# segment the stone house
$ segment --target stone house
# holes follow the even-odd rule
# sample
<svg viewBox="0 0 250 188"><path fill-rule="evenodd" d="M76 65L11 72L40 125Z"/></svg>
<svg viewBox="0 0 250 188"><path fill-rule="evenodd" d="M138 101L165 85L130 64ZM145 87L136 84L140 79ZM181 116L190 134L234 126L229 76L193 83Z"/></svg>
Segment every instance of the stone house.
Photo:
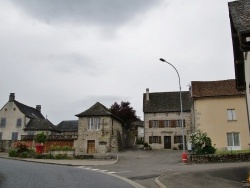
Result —
<svg viewBox="0 0 250 188"><path fill-rule="evenodd" d="M249 22L250 14L250 1L248 0L239 0L237 1L230 2L228 3L229 9L229 14L231 27L232 39L233 48L234 62L235 72L236 86L239 91L245 91L247 101L248 115L248 123L250 127L250 52L249 54L250 48L250 20Z"/></svg>
<svg viewBox="0 0 250 188"><path fill-rule="evenodd" d="M236 150L249 149L249 131L247 113L245 92L237 91L236 86L236 81L233 79L230 80L208 81L192 81L191 84L192 109L193 119L193 125L195 130L199 129L200 130L207 133L210 138L217 149L222 150Z"/></svg>
<svg viewBox="0 0 250 188"><path fill-rule="evenodd" d="M76 115L79 118L78 123L78 139L74 142L75 150L75 154L78 155L90 154L103 155L107 152L114 151L116 152L122 148L123 133L122 129L122 125L123 121L118 118L111 113L105 106L98 102L85 111L81 113Z"/></svg>
<svg viewBox="0 0 250 188"><path fill-rule="evenodd" d="M144 121L138 120L139 121L135 121L131 123L131 128L132 126L131 130L135 136L137 140L145 141L144 140Z"/></svg>
<svg viewBox="0 0 250 188"><path fill-rule="evenodd" d="M183 129L182 127L180 101L180 92L165 92L149 93L149 88L143 95L143 106L145 131L145 135L144 140L154 149L177 149L178 147L182 148L182 130L185 138L191 131L191 100L189 91L182 91L183 117Z"/></svg>

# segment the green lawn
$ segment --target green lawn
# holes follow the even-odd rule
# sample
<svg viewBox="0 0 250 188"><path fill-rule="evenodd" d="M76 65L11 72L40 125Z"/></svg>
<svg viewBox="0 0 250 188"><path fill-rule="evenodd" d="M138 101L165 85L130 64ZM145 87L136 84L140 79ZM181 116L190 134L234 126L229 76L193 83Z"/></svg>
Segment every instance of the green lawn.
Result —
<svg viewBox="0 0 250 188"><path fill-rule="evenodd" d="M250 150L240 150L226 151L219 150L215 152L217 153L215 154L231 154L244 153L250 153Z"/></svg>

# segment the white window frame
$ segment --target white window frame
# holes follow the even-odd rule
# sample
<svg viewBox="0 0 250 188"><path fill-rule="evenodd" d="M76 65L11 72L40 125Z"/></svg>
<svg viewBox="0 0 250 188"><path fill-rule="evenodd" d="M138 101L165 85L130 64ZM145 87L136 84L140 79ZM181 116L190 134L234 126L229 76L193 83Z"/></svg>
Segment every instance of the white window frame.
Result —
<svg viewBox="0 0 250 188"><path fill-rule="evenodd" d="M238 132L230 132L226 134L227 138L227 149L230 150L239 150L241 149L240 140L240 133Z"/></svg>
<svg viewBox="0 0 250 188"><path fill-rule="evenodd" d="M182 127L182 120L177 120L176 127Z"/></svg>
<svg viewBox="0 0 250 188"><path fill-rule="evenodd" d="M152 123L152 128L158 128L159 126L159 122L157 120L153 120Z"/></svg>
<svg viewBox="0 0 250 188"><path fill-rule="evenodd" d="M170 120L164 120L164 128L172 127L171 126Z"/></svg>
<svg viewBox="0 0 250 188"><path fill-rule="evenodd" d="M230 121L236 121L237 120L236 117L236 113L235 109L227 109L227 120Z"/></svg>
<svg viewBox="0 0 250 188"><path fill-rule="evenodd" d="M100 130L100 118L98 117L92 117L88 118L88 130Z"/></svg>

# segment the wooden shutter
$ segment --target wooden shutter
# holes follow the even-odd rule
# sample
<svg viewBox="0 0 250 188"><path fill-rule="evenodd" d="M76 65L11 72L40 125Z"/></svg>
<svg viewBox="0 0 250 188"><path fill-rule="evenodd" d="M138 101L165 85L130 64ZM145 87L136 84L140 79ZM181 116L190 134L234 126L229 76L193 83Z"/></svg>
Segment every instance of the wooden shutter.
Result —
<svg viewBox="0 0 250 188"><path fill-rule="evenodd" d="M149 120L149 128L152 128L152 120Z"/></svg>
<svg viewBox="0 0 250 188"><path fill-rule="evenodd" d="M183 121L183 127L186 127L184 118Z"/></svg>
<svg viewBox="0 0 250 188"><path fill-rule="evenodd" d="M152 144L152 136L149 136L149 144Z"/></svg>
<svg viewBox="0 0 250 188"><path fill-rule="evenodd" d="M175 128L176 126L177 120L171 120L171 127Z"/></svg>
<svg viewBox="0 0 250 188"><path fill-rule="evenodd" d="M161 144L161 136L159 136L159 144Z"/></svg>
<svg viewBox="0 0 250 188"><path fill-rule="evenodd" d="M163 128L164 126L164 121L163 120L159 120L159 128Z"/></svg>

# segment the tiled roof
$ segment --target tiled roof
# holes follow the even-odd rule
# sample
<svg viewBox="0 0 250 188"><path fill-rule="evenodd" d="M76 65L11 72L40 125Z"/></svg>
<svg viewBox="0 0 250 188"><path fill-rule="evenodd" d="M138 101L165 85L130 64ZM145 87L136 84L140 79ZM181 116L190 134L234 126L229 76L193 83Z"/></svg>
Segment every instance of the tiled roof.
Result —
<svg viewBox="0 0 250 188"><path fill-rule="evenodd" d="M110 116L116 119L121 122L123 122L122 120L111 113L105 106L98 102L91 107L85 111L81 113L76 115L78 117L96 116Z"/></svg>
<svg viewBox="0 0 250 188"><path fill-rule="evenodd" d="M78 130L78 120L66 120L68 121L63 121L59 123L56 127L59 131L64 132L77 132Z"/></svg>
<svg viewBox="0 0 250 188"><path fill-rule="evenodd" d="M32 107L30 107L19 102L15 100L14 101L14 102L19 109L24 115L25 113L25 116L30 118L32 119L36 118L41 119L45 119L43 115L42 115L40 111Z"/></svg>
<svg viewBox="0 0 250 188"><path fill-rule="evenodd" d="M47 119L31 119L27 125L26 125L25 129L26 131L29 130L36 130L51 131L56 131L56 126L55 126Z"/></svg>
<svg viewBox="0 0 250 188"><path fill-rule="evenodd" d="M230 12L231 15L233 20L234 26L238 32L250 31L250 1L248 0L241 0L237 1L229 2L228 4Z"/></svg>
<svg viewBox="0 0 250 188"><path fill-rule="evenodd" d="M143 94L143 112L148 113L155 113L174 112L179 112L181 111L180 102L180 92L160 92L156 93L149 93L149 100L146 100L146 93ZM191 111L191 100L189 91L182 91L182 101L183 111Z"/></svg>
<svg viewBox="0 0 250 188"><path fill-rule="evenodd" d="M210 81L192 81L191 83L192 97L205 97L222 96L226 96L241 95L245 93L237 91L236 87L236 83L234 79L229 79L231 80Z"/></svg>

